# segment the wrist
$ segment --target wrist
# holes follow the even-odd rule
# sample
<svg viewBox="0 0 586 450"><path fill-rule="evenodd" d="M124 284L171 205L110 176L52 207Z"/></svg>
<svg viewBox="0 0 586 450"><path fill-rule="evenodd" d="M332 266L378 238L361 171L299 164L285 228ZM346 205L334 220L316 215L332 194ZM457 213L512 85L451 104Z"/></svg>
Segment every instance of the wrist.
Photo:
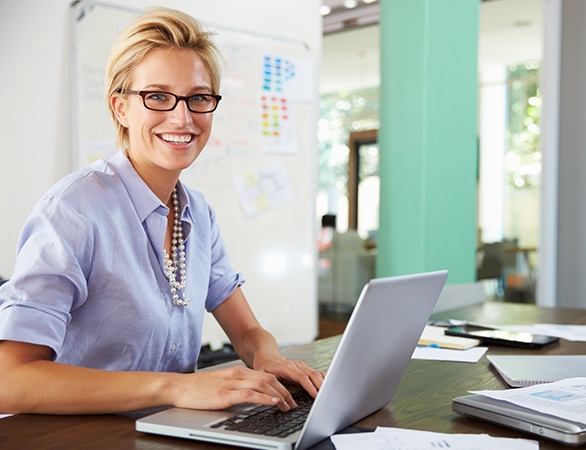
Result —
<svg viewBox="0 0 586 450"><path fill-rule="evenodd" d="M255 355L253 363L253 369L257 370L261 370L272 365L285 361L286 359L282 354L278 353L274 353L264 354L260 353Z"/></svg>
<svg viewBox="0 0 586 450"><path fill-rule="evenodd" d="M182 398L182 389L183 384L181 381L183 374L171 373L160 373L158 378L153 385L153 395L158 406L177 406L178 402L178 399Z"/></svg>

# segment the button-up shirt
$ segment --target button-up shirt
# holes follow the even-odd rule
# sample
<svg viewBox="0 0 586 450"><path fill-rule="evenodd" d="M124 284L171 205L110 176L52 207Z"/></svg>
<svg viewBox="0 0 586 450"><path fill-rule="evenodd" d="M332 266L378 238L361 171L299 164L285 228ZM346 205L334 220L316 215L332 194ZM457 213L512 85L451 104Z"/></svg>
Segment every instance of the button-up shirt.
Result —
<svg viewBox="0 0 586 450"><path fill-rule="evenodd" d="M81 366L112 370L128 370L189 372L195 369L201 343L201 334L205 311L211 311L226 299L243 280L230 264L214 213L202 195L180 183L178 189L185 243L187 279L184 295L191 300L187 307L173 305L169 282L163 270L163 248L169 210L146 185L123 153L119 152L110 162L99 161L68 176L54 186L37 204L25 225L18 243L18 254L13 276L0 289L0 340L12 340L47 346L54 350L54 361Z"/></svg>

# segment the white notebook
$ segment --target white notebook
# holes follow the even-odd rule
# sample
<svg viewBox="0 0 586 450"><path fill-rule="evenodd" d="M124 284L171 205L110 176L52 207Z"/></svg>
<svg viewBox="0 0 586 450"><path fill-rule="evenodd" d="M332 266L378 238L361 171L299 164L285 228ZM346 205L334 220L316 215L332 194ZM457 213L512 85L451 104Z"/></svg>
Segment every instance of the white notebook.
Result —
<svg viewBox="0 0 586 450"><path fill-rule="evenodd" d="M552 382L568 378L581 377L586 377L586 355L488 355L487 358L507 383L512 387L524 387L544 383Z"/></svg>

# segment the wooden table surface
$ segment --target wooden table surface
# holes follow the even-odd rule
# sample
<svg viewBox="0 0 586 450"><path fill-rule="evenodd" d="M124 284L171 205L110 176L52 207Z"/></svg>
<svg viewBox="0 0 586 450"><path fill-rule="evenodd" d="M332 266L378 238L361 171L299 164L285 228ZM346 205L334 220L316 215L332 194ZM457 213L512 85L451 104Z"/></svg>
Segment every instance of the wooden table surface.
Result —
<svg viewBox="0 0 586 450"><path fill-rule="evenodd" d="M455 362L416 360L411 361L394 398L389 405L360 421L357 425L367 427L385 426L448 433L485 433L499 437L522 437L536 439L535 437L459 415L451 411L451 398L466 394L470 390L508 388L505 383L489 364L485 356L476 364ZM32 415L17 415L0 420L0 449L152 449L175 449L192 448L216 450L232 447L146 434L134 431L134 417L118 415L66 416ZM485 303L433 315L433 320L462 319L487 323L512 324L553 323L586 325L586 310L574 309L538 308L532 305L507 303ZM288 357L301 359L314 366L321 367L327 366L339 341L339 337L333 337L284 350ZM489 350L489 354L586 354L586 343L561 340L558 344L539 350L526 350L508 347L492 346ZM571 448L547 440L540 440L540 450Z"/></svg>

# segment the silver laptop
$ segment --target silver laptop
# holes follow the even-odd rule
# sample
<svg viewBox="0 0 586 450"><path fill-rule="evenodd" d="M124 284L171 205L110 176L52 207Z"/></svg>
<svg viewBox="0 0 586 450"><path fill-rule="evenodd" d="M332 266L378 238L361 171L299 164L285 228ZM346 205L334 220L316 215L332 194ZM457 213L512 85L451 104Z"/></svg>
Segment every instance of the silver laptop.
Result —
<svg viewBox="0 0 586 450"><path fill-rule="evenodd" d="M586 425L561 418L545 414L504 401L490 398L479 394L471 394L453 399L452 408L455 412L478 419L494 423L525 432L544 438L550 439L568 445L580 445L586 443Z"/></svg>
<svg viewBox="0 0 586 450"><path fill-rule="evenodd" d="M304 450L388 404L392 399L447 278L447 270L427 273L385 278L373 279L364 287L329 367L321 388L306 417L302 419L299 430L287 436L268 436L241 430L246 428L234 429L232 416L244 417L250 413L251 405L243 405L220 411L207 411L173 408L136 420L137 431L259 449L289 449ZM273 416L280 416L291 423L300 419L288 419L290 413L271 411ZM230 425L226 429L222 424L227 420Z"/></svg>

